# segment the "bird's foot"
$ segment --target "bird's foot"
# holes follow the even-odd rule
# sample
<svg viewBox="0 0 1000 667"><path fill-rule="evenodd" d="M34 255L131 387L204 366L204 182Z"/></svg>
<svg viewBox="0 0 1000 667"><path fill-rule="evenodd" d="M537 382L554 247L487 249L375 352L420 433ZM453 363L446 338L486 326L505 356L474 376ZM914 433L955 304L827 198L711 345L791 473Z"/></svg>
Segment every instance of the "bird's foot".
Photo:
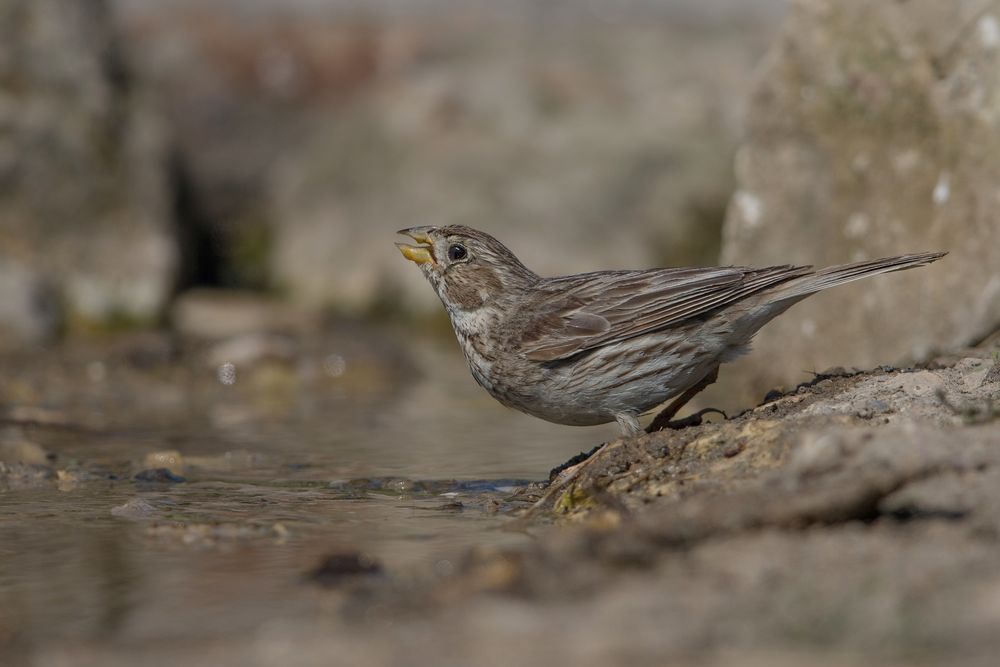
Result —
<svg viewBox="0 0 1000 667"><path fill-rule="evenodd" d="M670 429L671 430L680 430L689 427L703 425L703 416L707 414L714 413L720 414L725 419L729 419L724 411L714 408L705 408L684 418L673 420L657 425L656 428L652 428L655 424L651 424L651 428L646 431L650 433L660 430Z"/></svg>
<svg viewBox="0 0 1000 667"><path fill-rule="evenodd" d="M550 484L556 480L562 473L581 464L586 461L591 457L606 444L602 443L596 446L588 452L582 452L574 456L565 462L554 468L550 472L548 480Z"/></svg>

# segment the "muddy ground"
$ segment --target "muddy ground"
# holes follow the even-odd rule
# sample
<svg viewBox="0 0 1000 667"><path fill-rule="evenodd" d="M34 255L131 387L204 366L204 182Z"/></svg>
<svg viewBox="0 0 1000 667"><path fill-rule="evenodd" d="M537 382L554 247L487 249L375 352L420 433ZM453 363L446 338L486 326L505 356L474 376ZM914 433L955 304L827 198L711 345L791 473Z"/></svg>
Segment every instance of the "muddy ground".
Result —
<svg viewBox="0 0 1000 667"><path fill-rule="evenodd" d="M304 575L303 593L321 601L309 612L275 618L246 635L121 642L97 640L39 646L30 654L32 664L53 665L199 664L228 665L552 665L662 664L727 665L995 664L1000 624L1000 367L994 347L987 345L913 369L883 368L867 372L832 372L731 419L610 443L582 466L562 474L547 489L538 484L476 496L453 510L502 516L485 530L528 534L529 539L464 549L432 567L391 568L361 555L341 553Z"/></svg>

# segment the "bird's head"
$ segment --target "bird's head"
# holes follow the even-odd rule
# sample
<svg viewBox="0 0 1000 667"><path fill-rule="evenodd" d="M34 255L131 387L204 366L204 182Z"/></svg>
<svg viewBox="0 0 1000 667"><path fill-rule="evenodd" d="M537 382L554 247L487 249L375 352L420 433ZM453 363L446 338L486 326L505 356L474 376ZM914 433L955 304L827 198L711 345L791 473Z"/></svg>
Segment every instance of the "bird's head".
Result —
<svg viewBox="0 0 1000 667"><path fill-rule="evenodd" d="M411 238L420 245L396 244L405 258L417 264L437 293L448 310L475 310L492 302L500 295L528 287L539 278L524 266L509 249L488 234L464 226L455 225L438 227L427 226L405 229L398 232Z"/></svg>

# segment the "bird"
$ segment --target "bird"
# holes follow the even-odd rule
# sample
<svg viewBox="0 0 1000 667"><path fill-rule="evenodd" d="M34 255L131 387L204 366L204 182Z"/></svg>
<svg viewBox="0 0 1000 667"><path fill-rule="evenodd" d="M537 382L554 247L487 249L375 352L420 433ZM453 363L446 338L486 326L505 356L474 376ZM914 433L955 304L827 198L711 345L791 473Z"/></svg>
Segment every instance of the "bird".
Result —
<svg viewBox="0 0 1000 667"><path fill-rule="evenodd" d="M395 243L405 258L417 265L444 305L473 377L485 390L503 405L554 423L581 426L617 422L625 438L642 432L639 417L670 401L647 426L646 433L700 422L701 412L695 421L673 420L678 411L699 392L716 381L720 365L746 354L757 331L792 305L822 290L878 274L924 266L944 257L944 252L924 252L814 269L810 266L781 265L758 268L738 266L608 270L556 277L541 277L525 266L505 245L487 233L462 225L412 227L398 231L418 244Z"/></svg>

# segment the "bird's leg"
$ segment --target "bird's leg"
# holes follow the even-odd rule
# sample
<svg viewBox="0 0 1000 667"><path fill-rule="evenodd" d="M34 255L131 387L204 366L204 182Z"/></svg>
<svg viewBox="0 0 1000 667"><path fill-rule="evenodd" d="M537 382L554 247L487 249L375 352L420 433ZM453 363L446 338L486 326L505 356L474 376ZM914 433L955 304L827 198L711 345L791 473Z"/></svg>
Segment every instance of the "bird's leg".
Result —
<svg viewBox="0 0 1000 667"><path fill-rule="evenodd" d="M685 391L662 410L657 415L646 429L647 434L667 428L676 429L700 424L702 415L708 412L717 412L726 417L723 411L712 408L708 408L681 420L671 421L678 411L696 395L716 381L718 377L718 366L716 366L699 382Z"/></svg>
<svg viewBox="0 0 1000 667"><path fill-rule="evenodd" d="M637 435L641 432L641 427L637 415L630 413L618 413L615 417L621 429L623 437L633 437Z"/></svg>

